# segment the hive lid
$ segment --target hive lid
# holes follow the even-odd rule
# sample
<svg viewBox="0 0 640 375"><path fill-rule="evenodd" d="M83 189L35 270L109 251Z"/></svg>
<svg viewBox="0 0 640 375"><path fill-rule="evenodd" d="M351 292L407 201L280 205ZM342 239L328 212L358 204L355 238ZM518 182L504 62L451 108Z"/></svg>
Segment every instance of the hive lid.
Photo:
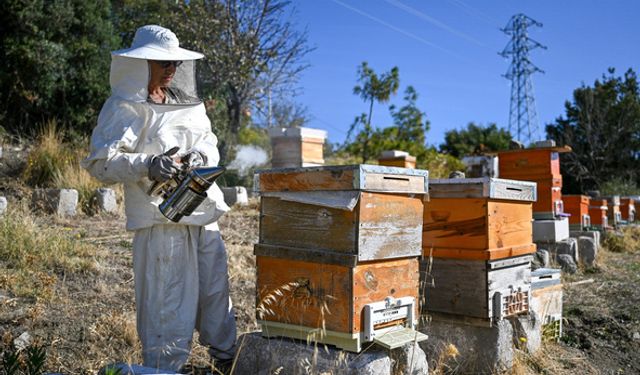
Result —
<svg viewBox="0 0 640 375"><path fill-rule="evenodd" d="M428 339L428 336L418 331L414 330L410 328L405 327L399 329L388 332L378 337L374 338L374 342L379 345L385 348L389 349L393 349L401 347L409 343L416 342L420 342Z"/></svg>
<svg viewBox="0 0 640 375"><path fill-rule="evenodd" d="M485 177L481 178L445 179L434 179L429 181L429 196L432 198L486 198L534 202L537 200L536 187L536 183L525 181Z"/></svg>
<svg viewBox="0 0 640 375"><path fill-rule="evenodd" d="M266 192L319 191L357 190L374 192L428 194L428 171L424 170L363 164L358 165L285 168L280 168L257 170L254 176L254 191L261 194Z"/></svg>

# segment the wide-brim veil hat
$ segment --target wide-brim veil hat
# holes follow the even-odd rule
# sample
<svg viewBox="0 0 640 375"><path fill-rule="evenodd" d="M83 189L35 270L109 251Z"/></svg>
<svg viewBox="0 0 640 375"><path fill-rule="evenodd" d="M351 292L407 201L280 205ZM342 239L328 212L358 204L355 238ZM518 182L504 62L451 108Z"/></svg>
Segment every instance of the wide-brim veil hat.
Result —
<svg viewBox="0 0 640 375"><path fill-rule="evenodd" d="M134 37L131 47L111 52L112 55L138 59L155 60L166 60L170 61L181 60L195 60L203 58L203 54L180 47L178 38L172 31L163 27L156 25L148 25L138 28Z"/></svg>

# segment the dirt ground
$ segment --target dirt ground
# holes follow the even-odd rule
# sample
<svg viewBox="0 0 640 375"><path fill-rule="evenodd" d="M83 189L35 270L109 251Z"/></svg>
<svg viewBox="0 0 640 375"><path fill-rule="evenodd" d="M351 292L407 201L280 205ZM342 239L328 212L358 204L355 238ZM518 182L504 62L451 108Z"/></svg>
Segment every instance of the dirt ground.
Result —
<svg viewBox="0 0 640 375"><path fill-rule="evenodd" d="M11 341L25 332L47 347L47 371L71 374L92 374L106 364L118 361L140 363L140 347L136 336L131 247L131 234L124 231L124 217L120 215L79 216L72 219L38 217L38 225L53 229L75 240L95 244L96 250L92 257L95 266L92 272L67 273L50 270L54 277L51 297L47 298L17 297L2 288L3 263L0 258L0 349L4 349ZM629 251L615 253L604 250L599 254L598 267L569 276L564 275L564 336L560 343L546 343L541 351L534 355L520 354L512 374L640 374L640 249L626 249ZM231 295L236 311L239 334L257 330L255 319L255 261L252 245L258 241L258 204L254 199L249 206L235 207L221 219L220 224L229 255ZM28 197L29 192L5 178L0 187L3 194L10 197L9 202ZM203 348L196 347L192 355L194 363L206 363L208 359ZM586 283L576 283L583 280L593 280Z"/></svg>

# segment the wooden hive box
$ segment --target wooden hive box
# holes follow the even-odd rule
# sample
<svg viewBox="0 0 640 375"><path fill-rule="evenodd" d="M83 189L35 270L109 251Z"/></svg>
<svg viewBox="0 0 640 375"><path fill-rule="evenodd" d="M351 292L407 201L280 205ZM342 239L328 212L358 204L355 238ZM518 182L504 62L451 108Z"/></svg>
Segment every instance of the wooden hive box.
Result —
<svg viewBox="0 0 640 375"><path fill-rule="evenodd" d="M532 255L526 255L511 258L487 261L437 258L433 258L430 265L430 260L426 259L421 262L421 276L423 280L424 309L430 314L434 313L459 317L470 322L484 323L489 325L498 320L529 311Z"/></svg>
<svg viewBox="0 0 640 375"><path fill-rule="evenodd" d="M531 299L530 306L531 310L536 312L538 318L542 323L542 331L543 339L549 339L558 341L562 335L562 327L563 291L561 281L561 270L557 269L540 268L531 273Z"/></svg>
<svg viewBox="0 0 640 375"><path fill-rule="evenodd" d="M425 203L423 222L423 256L430 257L481 260L493 260L536 252L536 247L532 240L532 203L536 198L535 183L522 181L488 178L431 180L429 186L430 201Z"/></svg>
<svg viewBox="0 0 640 375"><path fill-rule="evenodd" d="M272 149L272 166L278 168L316 166L324 164L323 153L324 144L327 134L324 130L300 127L301 128L273 128L269 129Z"/></svg>
<svg viewBox="0 0 640 375"><path fill-rule="evenodd" d="M600 229L604 229L608 228L608 218L607 214L608 208L607 200L598 198L591 198L590 203L589 210L589 214L591 221L591 225L595 227Z"/></svg>
<svg viewBox="0 0 640 375"><path fill-rule="evenodd" d="M620 198L620 208L622 219L632 224L635 220L635 199L630 197Z"/></svg>
<svg viewBox="0 0 640 375"><path fill-rule="evenodd" d="M319 254L309 256L309 251L290 251L286 258L271 255L268 246L256 244L257 286L257 318L267 336L283 336L335 345L346 350L359 352L364 338L364 308L366 304L381 301L388 297L398 298L411 297L415 302L412 313L414 317L418 317L419 265L417 257L359 263L355 262L355 256L334 257Z"/></svg>
<svg viewBox="0 0 640 375"><path fill-rule="evenodd" d="M393 150L395 151L384 151L378 159L378 164L382 166L398 167L407 168L416 168L416 157L410 155L406 152Z"/></svg>
<svg viewBox="0 0 640 375"><path fill-rule="evenodd" d="M258 319L265 335L292 337L302 339L311 337L314 341L335 345L347 350L359 351L364 338L363 327L367 325L363 320L365 305L382 301L386 298L411 298L414 302L411 315L417 318L419 271L418 258L421 254L423 200L428 188L428 171L421 170L365 165L261 170L256 173L254 186L261 196L259 244L255 246L257 265L257 293Z"/></svg>
<svg viewBox="0 0 640 375"><path fill-rule="evenodd" d="M607 213L608 217L608 221L612 226L617 227L622 224L622 215L620 205L621 201L619 195L613 195L615 196L603 197L606 199L608 207Z"/></svg>
<svg viewBox="0 0 640 375"><path fill-rule="evenodd" d="M502 151L498 153L499 161L499 174L500 178L532 181L537 181L547 179L561 178L560 167L559 153L569 152L572 148L566 147L552 147L521 149L515 150Z"/></svg>
<svg viewBox="0 0 640 375"><path fill-rule="evenodd" d="M571 230L583 230L590 227L591 223L589 213L590 197L583 195L563 195L562 200L564 204L564 212L570 214L569 223Z"/></svg>

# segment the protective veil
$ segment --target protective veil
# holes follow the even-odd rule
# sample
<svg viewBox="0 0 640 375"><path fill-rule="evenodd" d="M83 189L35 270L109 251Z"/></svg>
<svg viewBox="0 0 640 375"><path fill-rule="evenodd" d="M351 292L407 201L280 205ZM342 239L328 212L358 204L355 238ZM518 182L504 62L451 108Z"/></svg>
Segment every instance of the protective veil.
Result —
<svg viewBox="0 0 640 375"><path fill-rule="evenodd" d="M211 167L218 164L217 139L211 130L204 106L195 95L195 61L201 54L180 48L176 37L171 31L157 26L144 26L137 31L132 48L113 52L110 76L112 95L104 104L92 135L90 155L82 164L95 177L105 183L124 183L127 229L136 231L133 245L138 334L142 342L144 365L170 370L178 370L188 358L194 326L200 333L200 341L211 348L211 354L220 360L233 357L236 331L234 317L229 297L226 254L216 221L228 209L217 184L208 189L208 197L193 214L175 224L165 218L157 208L163 199L146 194L153 183L148 179L148 167L152 157L163 153L176 146L180 147L179 156L197 150ZM156 104L148 101L149 68L147 60L183 60L172 80L169 104Z"/></svg>

